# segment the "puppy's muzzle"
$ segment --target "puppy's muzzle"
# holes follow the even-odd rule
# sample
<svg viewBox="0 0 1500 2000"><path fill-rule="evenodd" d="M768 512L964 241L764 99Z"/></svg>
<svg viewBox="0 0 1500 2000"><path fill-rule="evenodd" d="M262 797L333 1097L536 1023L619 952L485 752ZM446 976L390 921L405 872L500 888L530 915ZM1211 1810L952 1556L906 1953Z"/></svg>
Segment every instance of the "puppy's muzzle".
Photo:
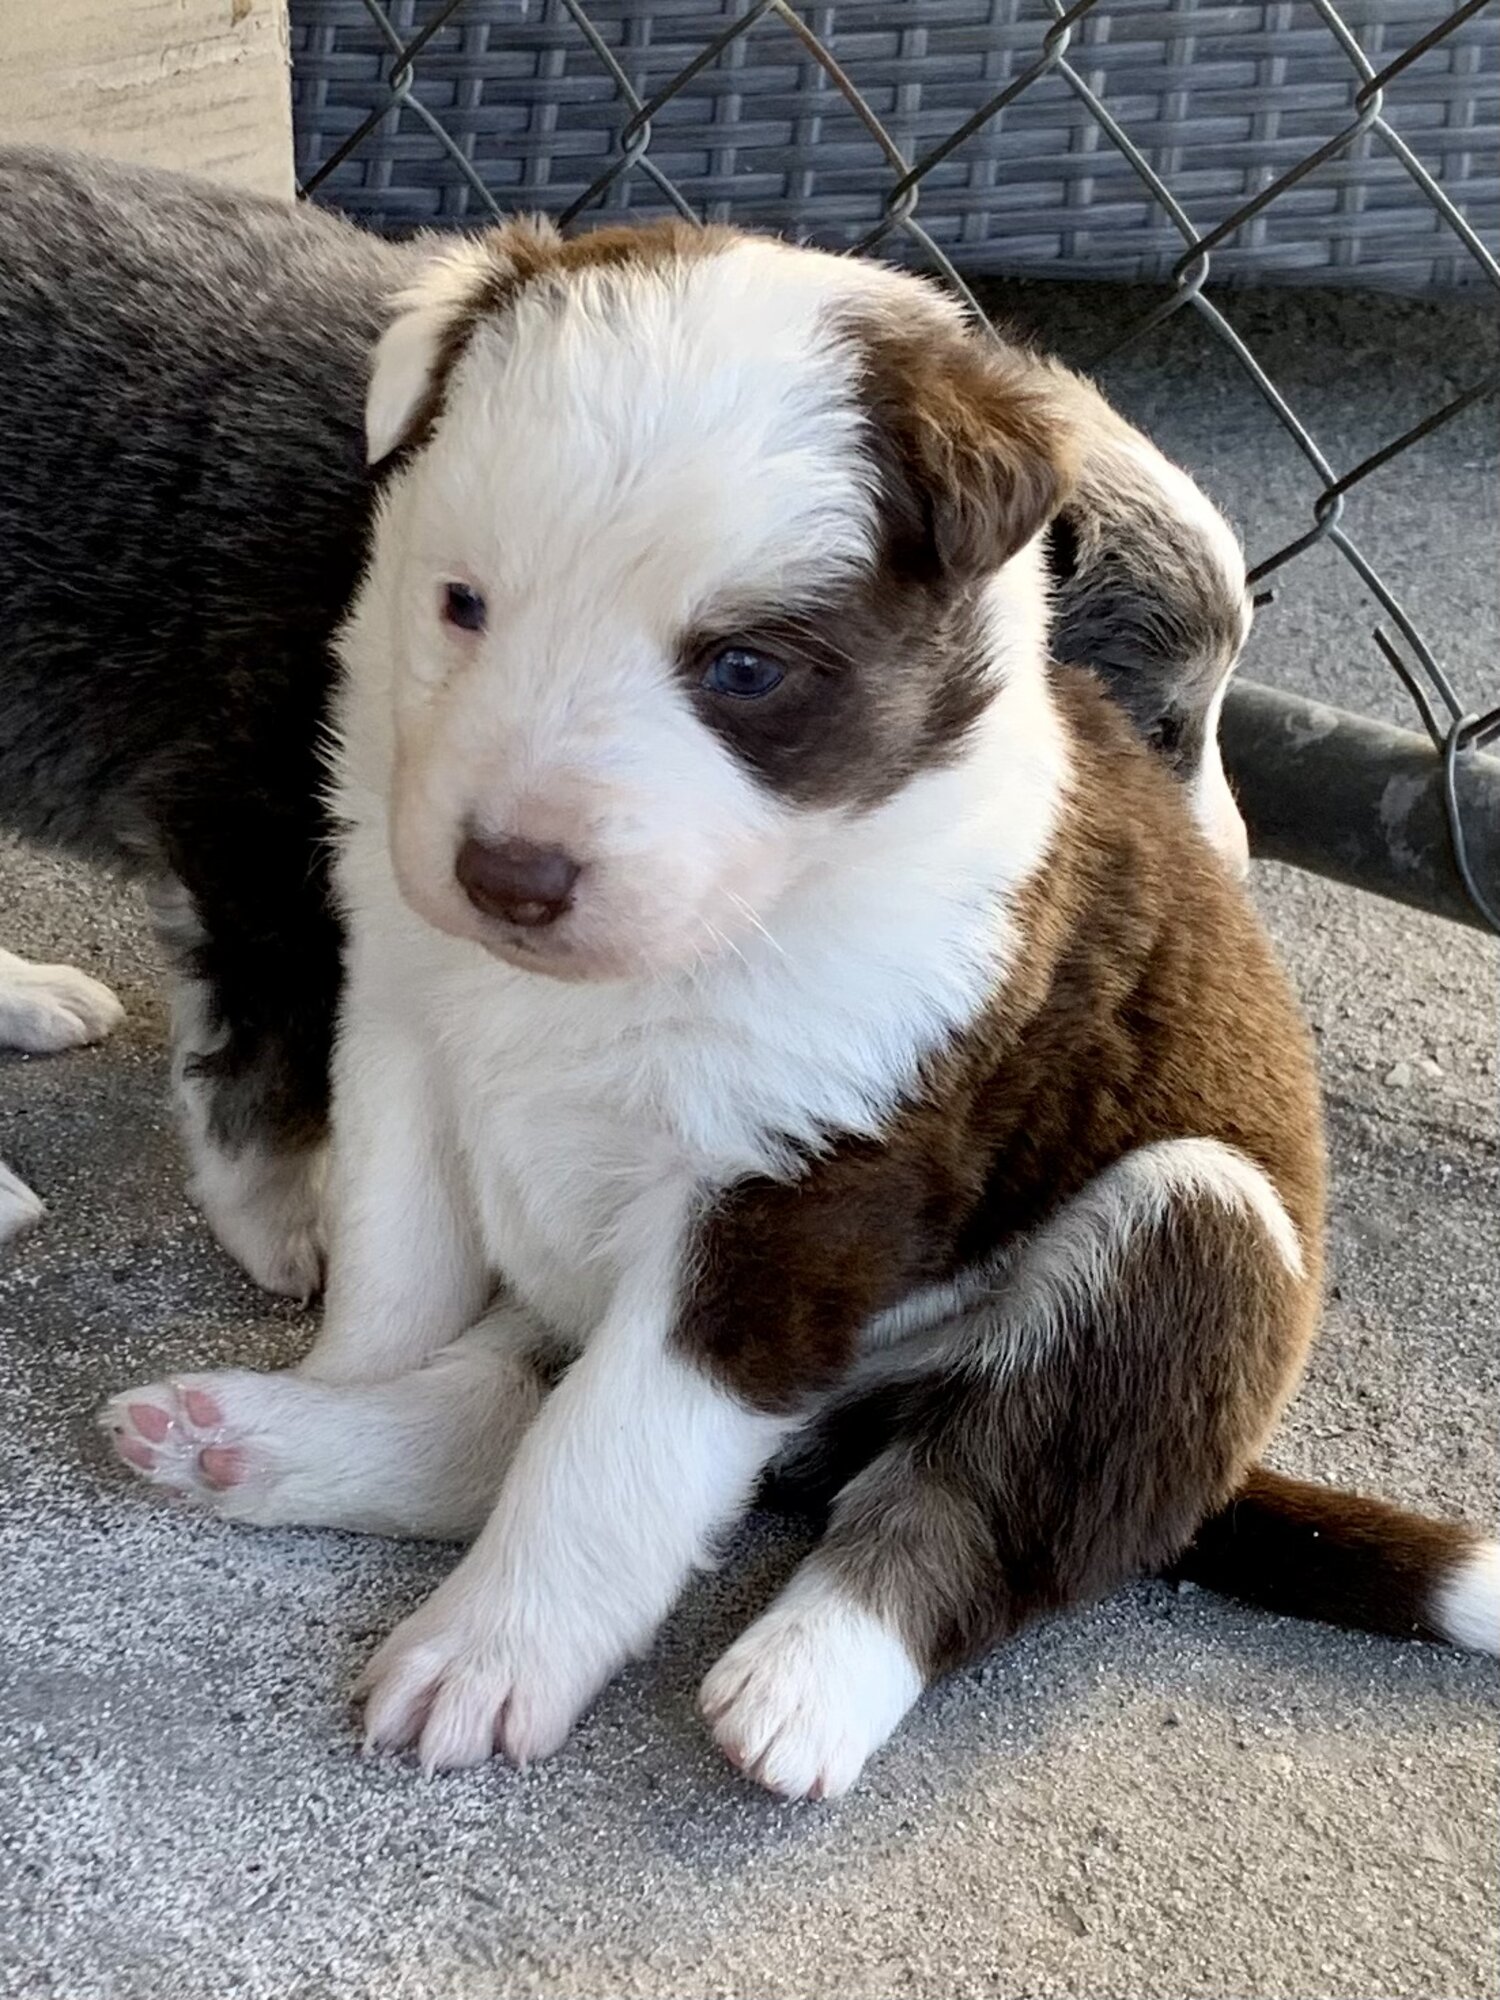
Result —
<svg viewBox="0 0 1500 2000"><path fill-rule="evenodd" d="M483 840L470 835L460 848L455 865L456 878L472 905L484 915L533 930L555 923L571 906L574 887L581 868L563 849L514 838Z"/></svg>

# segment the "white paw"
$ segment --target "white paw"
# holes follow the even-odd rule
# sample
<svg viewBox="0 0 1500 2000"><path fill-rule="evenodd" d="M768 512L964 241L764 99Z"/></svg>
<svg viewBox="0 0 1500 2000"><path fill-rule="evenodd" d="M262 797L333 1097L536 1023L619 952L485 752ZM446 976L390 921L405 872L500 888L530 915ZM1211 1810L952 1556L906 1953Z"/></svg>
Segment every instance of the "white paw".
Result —
<svg viewBox="0 0 1500 2000"><path fill-rule="evenodd" d="M276 1439L278 1410L286 1384L295 1395L296 1378L239 1371L179 1377L123 1392L106 1403L98 1419L121 1462L147 1482L196 1501L227 1518L273 1523L288 1518L277 1510L275 1500L282 1473Z"/></svg>
<svg viewBox="0 0 1500 2000"><path fill-rule="evenodd" d="M480 1763L498 1751L520 1767L549 1755L563 1743L577 1718L620 1660L590 1669L588 1645L569 1644L565 1633L542 1634L539 1623L465 1586L462 1568L392 1633L363 1673L354 1693L365 1702L366 1750L415 1748L424 1772L464 1768Z"/></svg>
<svg viewBox="0 0 1500 2000"><path fill-rule="evenodd" d="M0 1246L32 1227L45 1216L44 1202L0 1160Z"/></svg>
<svg viewBox="0 0 1500 2000"><path fill-rule="evenodd" d="M844 1794L922 1691L923 1678L905 1645L885 1622L861 1608L809 1565L802 1569L768 1611L732 1645L704 1679L699 1705L720 1748L739 1771L788 1799L827 1799Z"/></svg>
<svg viewBox="0 0 1500 2000"><path fill-rule="evenodd" d="M206 1140L190 1141L194 1167L191 1192L206 1214L218 1241L255 1282L272 1293L308 1301L322 1289L325 1257L321 1200L325 1162L321 1148L274 1156L253 1145L232 1156Z"/></svg>
<svg viewBox="0 0 1500 2000"><path fill-rule="evenodd" d="M0 953L0 1046L32 1053L52 1053L101 1040L119 1023L125 1010L109 988L69 965L34 965L9 953Z"/></svg>
<svg viewBox="0 0 1500 2000"><path fill-rule="evenodd" d="M323 1288L325 1272L325 1250L320 1221L310 1218L280 1233L274 1228L259 1232L240 1229L220 1232L220 1240L252 1280L265 1291L307 1304L316 1298Z"/></svg>

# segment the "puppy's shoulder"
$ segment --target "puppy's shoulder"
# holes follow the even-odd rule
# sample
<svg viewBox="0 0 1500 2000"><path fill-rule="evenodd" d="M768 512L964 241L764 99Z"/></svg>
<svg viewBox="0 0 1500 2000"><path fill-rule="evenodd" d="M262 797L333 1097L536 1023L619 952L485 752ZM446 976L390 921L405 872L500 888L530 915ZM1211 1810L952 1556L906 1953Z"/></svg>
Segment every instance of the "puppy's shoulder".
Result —
<svg viewBox="0 0 1500 2000"><path fill-rule="evenodd" d="M1069 747L1069 778L1049 855L1022 893L1015 914L1017 945L984 1015L973 1026L949 1079L978 1131L1013 1212L1043 1204L1134 1148L1181 1136L1216 1139L1237 1147L1269 1172L1300 1226L1314 1230L1321 1199L1321 1123L1310 1041L1294 996L1253 905L1194 824L1181 793L1086 672L1059 667L1052 680Z"/></svg>

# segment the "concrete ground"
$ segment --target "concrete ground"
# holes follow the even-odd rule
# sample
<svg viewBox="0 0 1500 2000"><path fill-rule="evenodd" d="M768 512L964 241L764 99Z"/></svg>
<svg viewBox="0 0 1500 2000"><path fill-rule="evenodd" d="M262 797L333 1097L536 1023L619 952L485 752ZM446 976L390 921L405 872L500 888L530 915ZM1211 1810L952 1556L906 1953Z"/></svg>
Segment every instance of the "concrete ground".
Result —
<svg viewBox="0 0 1500 2000"><path fill-rule="evenodd" d="M53 1215L0 1275L4 1641L0 1659L0 1992L32 2000L490 2000L490 1996L858 1996L1088 1996L1088 2000L1478 2000L1500 1994L1497 1673L1492 1662L1280 1621L1157 1584L1034 1631L930 1696L847 1802L792 1809L751 1790L718 1761L692 1713L696 1680L796 1558L790 1529L757 1520L549 1765L423 1780L405 1763L359 1759L346 1694L374 1643L451 1564L451 1551L326 1534L251 1532L161 1507L108 1463L90 1421L106 1392L175 1367L290 1361L310 1334L305 1316L261 1297L230 1268L187 1203L165 1104L165 1018L153 958L133 896L47 859L0 849L0 938L15 950L66 957L115 982L129 1023L99 1051L0 1066L0 1149L47 1195ZM1285 1468L1493 1523L1497 1496L1496 951L1476 934L1268 866L1253 887L1306 1000L1321 1046L1334 1157L1331 1286L1324 1338L1272 1455ZM1242 301L1233 308L1343 463L1397 429L1479 368L1493 332L1472 311L1312 297ZM1494 428L1476 417L1447 431L1360 499L1355 517L1478 700L1497 698ZM1182 324L1110 376L1118 395L1206 478L1262 552L1306 517L1294 466L1229 368ZM1326 556L1303 563L1253 640L1247 671L1395 717L1406 714L1366 636L1373 616ZM1021 307L1081 354L1130 308L1118 294L1027 289Z"/></svg>

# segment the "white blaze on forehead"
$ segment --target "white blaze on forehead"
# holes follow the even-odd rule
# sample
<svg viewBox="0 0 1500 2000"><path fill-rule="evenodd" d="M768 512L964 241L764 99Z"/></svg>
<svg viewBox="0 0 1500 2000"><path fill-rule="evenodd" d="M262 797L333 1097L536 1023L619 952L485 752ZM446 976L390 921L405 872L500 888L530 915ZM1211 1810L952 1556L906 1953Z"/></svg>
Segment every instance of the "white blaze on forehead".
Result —
<svg viewBox="0 0 1500 2000"><path fill-rule="evenodd" d="M867 561L873 552L873 497L863 456L855 364L829 317L837 302L886 290L865 268L755 240L680 262L587 267L523 286L508 311L480 325L450 379L443 420L422 465L421 551L434 565L461 563L481 580L495 608L564 586L641 614L661 638L705 609L719 591L771 600Z"/></svg>

